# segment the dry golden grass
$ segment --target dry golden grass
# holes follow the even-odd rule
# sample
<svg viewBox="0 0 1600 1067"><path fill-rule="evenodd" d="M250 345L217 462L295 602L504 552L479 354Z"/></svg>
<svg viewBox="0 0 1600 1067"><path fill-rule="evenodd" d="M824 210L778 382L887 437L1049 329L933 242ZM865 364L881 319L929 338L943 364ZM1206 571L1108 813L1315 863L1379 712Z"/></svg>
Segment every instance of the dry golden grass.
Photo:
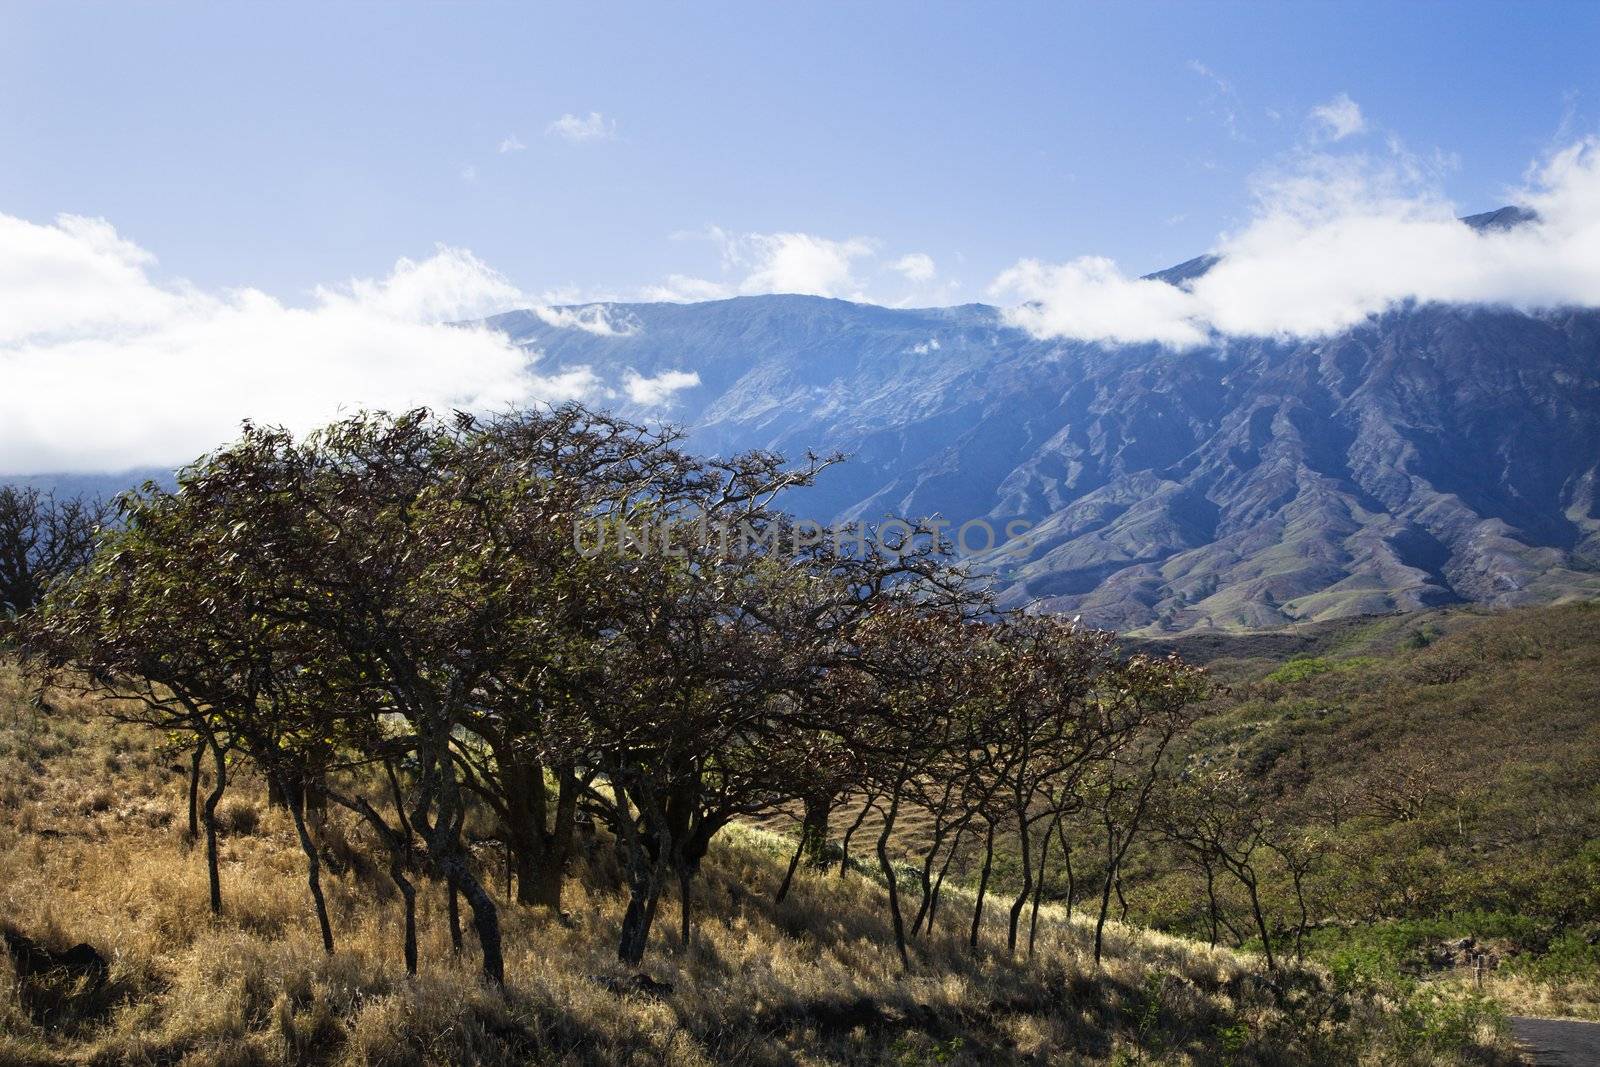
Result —
<svg viewBox="0 0 1600 1067"><path fill-rule="evenodd" d="M903 974L890 942L881 888L863 877L805 871L784 905L771 904L790 842L753 828L730 831L713 852L698 891L700 919L690 948L676 944L676 907L663 908L645 971L674 988L665 996L613 993L602 980L623 977L611 951L624 900L610 851L600 844L574 873L568 893L569 926L535 910L505 907L507 985L502 993L479 982L473 953L452 955L440 890L425 884L420 905L422 975L409 981L399 956L399 905L359 829L333 814L323 832L327 853L342 861L325 878L339 949L327 957L318 942L294 831L282 814L266 808L260 786L245 774L224 809L222 919L209 916L203 858L183 840L184 756L162 750L160 737L93 718L91 709L61 697L43 721L23 710L19 679L0 663L0 918L57 949L86 940L110 960L110 983L99 996L62 995L45 1021L0 951L0 1064L647 1064L1086 1063L1236 1064L1509 1062L1499 1036L1486 1033L1472 1056L1426 1047L1401 1050L1384 1006L1333 995L1316 971L1289 972L1268 983L1252 958L1130 928L1111 929L1107 964L1097 971L1089 954L1093 930L1052 911L1042 924L1039 954L1031 963L1005 959L997 905L982 955L967 953L953 900L940 931L915 943L913 969Z"/></svg>
<svg viewBox="0 0 1600 1067"><path fill-rule="evenodd" d="M1560 1018L1600 1021L1600 981L1574 979L1563 982L1536 981L1523 974L1492 975L1485 983L1485 990L1511 1014L1547 1018Z"/></svg>

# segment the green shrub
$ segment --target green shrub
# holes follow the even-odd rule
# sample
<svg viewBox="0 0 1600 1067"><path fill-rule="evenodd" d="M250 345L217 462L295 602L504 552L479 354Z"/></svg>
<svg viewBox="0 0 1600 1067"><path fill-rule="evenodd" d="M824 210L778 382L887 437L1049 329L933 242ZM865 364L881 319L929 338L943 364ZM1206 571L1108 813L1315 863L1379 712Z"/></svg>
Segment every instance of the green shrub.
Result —
<svg viewBox="0 0 1600 1067"><path fill-rule="evenodd" d="M1296 684L1317 675L1325 673L1333 669L1333 665L1328 660L1318 657L1294 658L1266 676L1266 682L1284 685Z"/></svg>

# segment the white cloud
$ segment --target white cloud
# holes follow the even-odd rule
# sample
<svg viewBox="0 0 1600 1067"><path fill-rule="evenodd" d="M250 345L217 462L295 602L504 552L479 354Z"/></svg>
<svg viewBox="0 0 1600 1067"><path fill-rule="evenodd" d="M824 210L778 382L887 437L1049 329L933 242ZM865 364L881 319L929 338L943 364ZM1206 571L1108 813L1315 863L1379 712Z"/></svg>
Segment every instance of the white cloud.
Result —
<svg viewBox="0 0 1600 1067"><path fill-rule="evenodd" d="M354 279L338 285L316 287L315 294L322 306L330 306L341 302L356 305L389 318L421 323L438 323L480 318L520 305L525 300L519 289L503 276L466 250L440 245L432 256L422 261L401 258L386 279Z"/></svg>
<svg viewBox="0 0 1600 1067"><path fill-rule="evenodd" d="M550 123L546 130L547 135L556 136L572 142L581 142L611 139L615 137L616 124L614 120L608 120L600 112L590 112L586 117L569 113Z"/></svg>
<svg viewBox="0 0 1600 1067"><path fill-rule="evenodd" d="M1011 322L1039 336L1122 342L1155 341L1181 349L1221 335L1308 337L1334 333L1406 303L1486 304L1531 311L1567 306L1600 307L1600 139L1573 145L1534 170L1510 199L1536 212L1538 220L1506 230L1479 232L1457 221L1458 209L1431 185L1427 168L1406 156L1381 166L1363 158L1309 157L1297 170L1261 182L1253 221L1217 243L1218 265L1185 287L1127 277L1108 260L1088 257L1057 266L1026 259L1000 276L990 291L1023 302L1006 313Z"/></svg>
<svg viewBox="0 0 1600 1067"><path fill-rule="evenodd" d="M616 322L612 320L610 311L601 303L578 307L561 307L539 306L531 309L543 321L549 325L561 328L575 329L601 336L616 337L631 336L639 332L638 322Z"/></svg>
<svg viewBox="0 0 1600 1067"><path fill-rule="evenodd" d="M625 376L623 385L628 398L635 404L654 408L669 402L678 391L698 386L701 380L697 372L688 372L673 370L663 372L651 377L642 376L630 369Z"/></svg>
<svg viewBox="0 0 1600 1067"><path fill-rule="evenodd" d="M499 142L498 151L501 154L506 154L523 151L527 146L514 134L508 134Z"/></svg>
<svg viewBox="0 0 1600 1067"><path fill-rule="evenodd" d="M932 281L936 275L936 265L932 257L924 253L908 253L888 265L914 283L924 283Z"/></svg>
<svg viewBox="0 0 1600 1067"><path fill-rule="evenodd" d="M720 246L724 269L734 280L724 281L672 274L665 283L645 289L645 299L675 301L722 299L735 295L796 294L866 300L862 282L852 272L856 261L873 256L878 243L862 236L836 240L798 232L736 234L714 226L701 234L680 234L676 237L705 236Z"/></svg>
<svg viewBox="0 0 1600 1067"><path fill-rule="evenodd" d="M1363 132L1366 128L1366 123L1359 105L1343 92L1333 99L1312 109L1311 117L1322 126L1330 138L1336 141Z"/></svg>
<svg viewBox="0 0 1600 1067"><path fill-rule="evenodd" d="M1177 287L1122 275L1111 260L1100 257L1084 257L1055 266L1031 259L1022 261L999 276L990 291L1000 297L1014 296L1025 302L1005 312L1009 321L1039 337L1061 337L1117 343L1158 342L1176 347L1188 347L1204 341L1205 331L1193 321L1195 314L1195 298Z"/></svg>
<svg viewBox="0 0 1600 1067"><path fill-rule="evenodd" d="M914 354L925 355L938 350L942 347L940 341L936 338L929 338L927 341L916 344L909 351Z"/></svg>
<svg viewBox="0 0 1600 1067"><path fill-rule="evenodd" d="M940 277L935 260L925 252L911 252L892 258L880 255L881 242L871 237L830 238L803 232L739 233L712 226L700 231L682 231L672 234L673 240L708 240L718 247L722 260L722 276L713 278L677 273L639 291L639 298L647 301L690 302L726 299L743 295L798 294L876 303L891 307L930 307L951 304L962 292L959 280Z"/></svg>
<svg viewBox="0 0 1600 1067"><path fill-rule="evenodd" d="M356 407L404 408L416 405L481 410L522 403L603 395L603 385L586 366L544 377L529 367L529 355L490 330L441 324L485 315L524 301L515 287L468 252L443 247L422 261L404 259L383 279L359 279L317 289L307 306L290 306L256 289L210 291L153 277L154 258L102 220L65 216L48 226L0 214L0 465L0 473L101 470L181 463L235 435L244 417L304 430Z"/></svg>
<svg viewBox="0 0 1600 1067"><path fill-rule="evenodd" d="M724 283L680 274L672 274L661 284L645 287L641 296L648 301L681 303L725 299L737 295L737 288Z"/></svg>
<svg viewBox="0 0 1600 1067"><path fill-rule="evenodd" d="M469 164L465 164L460 169L459 174L462 180L469 183L477 181L478 171L475 165Z"/></svg>
<svg viewBox="0 0 1600 1067"><path fill-rule="evenodd" d="M833 297L859 293L861 287L852 274L852 261L872 255L875 243L862 237L834 240L803 233L788 232L771 234L749 234L734 246L732 254L753 269L738 286L742 294L791 293Z"/></svg>

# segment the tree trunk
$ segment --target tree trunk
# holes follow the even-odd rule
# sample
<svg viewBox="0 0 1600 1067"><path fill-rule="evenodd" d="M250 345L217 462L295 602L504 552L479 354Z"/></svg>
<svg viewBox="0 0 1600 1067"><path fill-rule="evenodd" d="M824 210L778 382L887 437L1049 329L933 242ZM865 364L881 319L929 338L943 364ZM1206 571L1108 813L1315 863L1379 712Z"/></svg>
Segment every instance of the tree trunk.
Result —
<svg viewBox="0 0 1600 1067"><path fill-rule="evenodd" d="M944 842L938 830L934 830L933 841L928 847L928 854L922 858L922 871L917 879L917 884L922 890L922 898L917 903L917 911L910 921L910 936L915 937L928 917L928 911L933 905L933 863L938 862L939 848Z"/></svg>
<svg viewBox="0 0 1600 1067"><path fill-rule="evenodd" d="M385 759L384 767L391 791L399 829L398 835L388 834L387 825L373 808L366 806L366 813L373 824L383 830L391 848L391 878L400 890L403 899L404 953L408 975L415 977L418 969L418 946L416 916L416 888L406 873L413 868L413 831L406 814L403 791L392 761Z"/></svg>
<svg viewBox="0 0 1600 1067"><path fill-rule="evenodd" d="M618 950L618 957L621 962L631 965L637 965L642 961L647 947L650 924L653 920L654 898L648 895L631 897L624 916Z"/></svg>
<svg viewBox="0 0 1600 1067"><path fill-rule="evenodd" d="M506 821L510 848L515 857L518 903L525 906L545 907L554 912L560 911L566 869L573 849L578 783L575 772L571 766L557 766L556 775L558 782L554 826L547 826L548 791L542 764L506 757L502 761L502 780L507 799Z"/></svg>
<svg viewBox="0 0 1600 1067"><path fill-rule="evenodd" d="M641 963L647 950L650 931L658 908L662 881L660 864L648 864L646 876L632 881L632 889L628 906L624 916L618 950L618 961L635 966Z"/></svg>
<svg viewBox="0 0 1600 1067"><path fill-rule="evenodd" d="M932 908L934 877L933 870L942 847L948 828L936 822L932 840L924 859L919 878L921 897L918 908L910 929L911 937L917 937Z"/></svg>
<svg viewBox="0 0 1600 1067"><path fill-rule="evenodd" d="M888 845L897 816L900 802L898 785L891 799L890 806L884 818L876 849L880 867L885 879L890 910L892 927L898 952L904 969L910 970L910 963L902 914L900 908L897 881L889 855Z"/></svg>
<svg viewBox="0 0 1600 1067"><path fill-rule="evenodd" d="M1294 947L1296 959L1303 962L1305 957L1304 948L1304 937L1309 924L1308 908L1306 903L1304 887L1304 871L1300 866L1290 863L1294 890L1298 908L1299 922L1296 928Z"/></svg>
<svg viewBox="0 0 1600 1067"><path fill-rule="evenodd" d="M452 950L458 954L464 952L464 940L460 922L459 893L457 887L453 881L447 879L446 893L447 897L447 915L452 944Z"/></svg>
<svg viewBox="0 0 1600 1067"><path fill-rule="evenodd" d="M549 851L541 847L535 856L513 846L511 850L516 877L516 900L519 905L545 908L553 912L560 912L565 878L564 864L555 862Z"/></svg>
<svg viewBox="0 0 1600 1067"><path fill-rule="evenodd" d="M1127 905L1121 893L1120 878L1121 865L1138 830L1148 792L1148 782L1147 789L1129 820L1126 831L1119 834L1110 820L1110 815L1106 816L1107 846L1108 867L1096 926L1095 945L1095 960L1098 967L1102 956L1104 928L1108 918L1111 894L1115 890L1122 907L1122 920L1126 919Z"/></svg>
<svg viewBox="0 0 1600 1067"><path fill-rule="evenodd" d="M515 866L517 903L528 906L546 903L551 890L548 859L545 855L544 797L545 791L542 768L537 764L503 752L496 752L505 803L504 819L510 863ZM559 883L554 892L559 899Z"/></svg>
<svg viewBox="0 0 1600 1067"><path fill-rule="evenodd" d="M927 916L931 904L934 875L932 871L942 844L942 832L936 829L931 843L926 854L919 874L920 898L918 908L910 928L910 936L917 936Z"/></svg>
<svg viewBox="0 0 1600 1067"><path fill-rule="evenodd" d="M452 892L465 896L473 911L473 924L481 945L483 977L498 987L504 984L504 962L498 911L492 896L471 869L470 858L461 841L461 831L466 812L450 746L450 723L441 715L421 729L417 751L419 770L411 826L424 839L431 862L448 883Z"/></svg>
<svg viewBox="0 0 1600 1067"><path fill-rule="evenodd" d="M957 829L943 863L928 893L926 903L926 920L925 929L927 934L932 934L944 880L957 854L965 828L964 824ZM918 931L914 926L913 935Z"/></svg>
<svg viewBox="0 0 1600 1067"><path fill-rule="evenodd" d="M841 846L841 857L839 871L839 877L843 877L848 873L849 861L849 847L854 835L862 825L878 799L878 794L872 792L867 798L861 810L848 828L842 839Z"/></svg>
<svg viewBox="0 0 1600 1067"><path fill-rule="evenodd" d="M802 832L788 866L784 877L775 895L774 904L781 904L786 898L803 854L806 850L806 840Z"/></svg>
<svg viewBox="0 0 1600 1067"><path fill-rule="evenodd" d="M211 733L207 733L206 742L212 751L214 770L213 788L204 803L203 816L207 842L207 863L209 882L209 903L212 916L219 916L222 912L222 901L220 879L218 838L216 812L227 786L226 752Z"/></svg>
<svg viewBox="0 0 1600 1067"><path fill-rule="evenodd" d="M630 897L624 916L618 944L618 960L634 967L641 963L647 950L650 931L657 911L667 868L672 855L673 841L663 813L654 806L648 812L640 808L654 836L652 843L656 854L651 856L630 808L626 789L622 784L620 771L613 769L611 776L616 799L616 829L619 847L625 850L624 870L629 883ZM641 788L641 797L655 802L647 784Z"/></svg>
<svg viewBox="0 0 1600 1067"><path fill-rule="evenodd" d="M199 840L199 792L201 763L207 747L206 740L202 737L197 743L191 757L190 773L188 784L188 823L187 838L191 844Z"/></svg>
<svg viewBox="0 0 1600 1067"><path fill-rule="evenodd" d="M1075 873L1072 863L1072 848L1065 829L1065 825L1058 825L1057 833L1062 845L1063 853L1063 867L1067 880L1065 905L1067 918L1070 922L1074 909L1076 884Z"/></svg>
<svg viewBox="0 0 1600 1067"><path fill-rule="evenodd" d="M458 859L452 858L452 865L458 865L453 881L472 909L472 922L480 944L484 976L496 986L504 984L504 967L498 911L493 899L480 882Z"/></svg>
<svg viewBox="0 0 1600 1067"><path fill-rule="evenodd" d="M480 945L483 976L493 984L500 987L504 982L504 962L498 910L493 898L472 870L460 836L465 812L460 806L460 795L453 780L453 768L445 764L442 784L443 792L438 808L436 821L430 826L427 821L427 808L431 801L430 790L425 783L411 823L421 832L433 864L446 881L453 938L459 938L459 918L458 895L465 898L472 911L472 923Z"/></svg>
<svg viewBox="0 0 1600 1067"><path fill-rule="evenodd" d="M1263 948L1269 971L1274 971L1278 968L1271 944L1271 937L1260 904L1256 881L1254 877L1241 874L1241 879L1245 884L1248 890L1255 922L1263 942Z"/></svg>
<svg viewBox="0 0 1600 1067"><path fill-rule="evenodd" d="M334 939L320 878L320 859L317 848L308 831L303 804L289 803L289 808L307 864L307 879L319 923L325 954L332 955L335 950ZM285 789L285 795L293 799L293 794Z"/></svg>
<svg viewBox="0 0 1600 1067"><path fill-rule="evenodd" d="M1097 966L1101 963L1103 952L1103 935L1108 918L1111 898L1116 880L1119 874L1118 870L1119 858L1114 858L1106 873L1101 895L1101 900L1096 922L1094 945L1094 959Z"/></svg>
<svg viewBox="0 0 1600 1067"><path fill-rule="evenodd" d="M680 866L678 872L680 911L680 943L682 948L687 950L690 944L692 930L693 880L694 871L686 866Z"/></svg>
<svg viewBox="0 0 1600 1067"><path fill-rule="evenodd" d="M805 809L800 833L801 845L810 866L819 867L826 864L826 848L833 796L812 796L805 799Z"/></svg>
<svg viewBox="0 0 1600 1067"><path fill-rule="evenodd" d="M1014 958L1021 916L1032 893L1034 882L1034 877L1031 850L1031 833L1026 813L1022 812L1020 816L1019 842L1022 883L1019 891L1010 908L1008 918L1007 946L1008 956Z"/></svg>
<svg viewBox="0 0 1600 1067"><path fill-rule="evenodd" d="M969 936L969 949L975 952L979 946L984 902L993 863L995 826L993 822L988 822L986 835L985 858L981 871Z"/></svg>
<svg viewBox="0 0 1600 1067"><path fill-rule="evenodd" d="M390 877L401 893L403 902L403 950L407 974L413 977L418 973L418 949L416 915L416 891L413 884L406 875L406 865L399 850L391 854Z"/></svg>
<svg viewBox="0 0 1600 1067"><path fill-rule="evenodd" d="M1206 881L1206 887L1208 906L1209 928L1209 945L1215 949L1219 936L1219 928L1218 924L1219 910L1215 890L1215 877L1213 869L1209 861L1202 860L1202 864Z"/></svg>
<svg viewBox="0 0 1600 1067"><path fill-rule="evenodd" d="M938 908L941 897L942 886L948 867L948 861L936 879L932 888L925 928L927 934L931 936L934 930Z"/></svg>
<svg viewBox="0 0 1600 1067"><path fill-rule="evenodd" d="M1041 901L1048 873L1048 859L1051 842L1060 816L1057 814L1043 836L1040 853L1038 875L1033 894L1028 937L1027 956L1031 960L1034 956Z"/></svg>

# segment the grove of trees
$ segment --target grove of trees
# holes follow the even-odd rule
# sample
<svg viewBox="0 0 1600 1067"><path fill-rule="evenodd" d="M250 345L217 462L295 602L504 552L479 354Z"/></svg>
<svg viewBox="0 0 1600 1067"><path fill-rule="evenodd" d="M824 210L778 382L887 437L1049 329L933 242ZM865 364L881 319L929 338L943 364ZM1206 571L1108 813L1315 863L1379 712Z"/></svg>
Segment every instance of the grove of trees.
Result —
<svg viewBox="0 0 1600 1067"><path fill-rule="evenodd" d="M23 486L0 486L0 620L17 617L35 607L47 587L55 580L85 565L92 553L97 533L108 517L108 507L85 498L57 499L54 494Z"/></svg>
<svg viewBox="0 0 1600 1067"><path fill-rule="evenodd" d="M47 683L93 691L107 714L188 739L190 833L205 840L212 910L226 909L218 867L218 806L241 764L253 768L291 814L305 855L309 903L330 953L338 941L322 892L318 818L332 804L365 824L404 903L396 938L409 970L417 971L416 895L433 890L466 902L486 979L504 980L501 920L488 862L467 837L469 817L494 825L518 905L560 910L581 822L602 826L623 873L628 906L615 938L620 961L643 960L661 902L675 893L687 943L699 867L717 833L734 821L793 812L801 827L784 895L799 864L831 862L831 831L848 824L843 849L871 814L894 951L909 968L913 943L945 918L939 899L958 856L980 868L966 929L978 948L986 907L1004 908L1007 952L1031 951L1052 869L1091 844L1104 850L1091 900L1103 931L1130 844L1148 829L1191 844L1216 837L1163 799L1172 747L1212 688L1203 672L1174 658L1120 655L1110 636L1055 617L996 613L978 583L949 561L935 525L821 529L782 510L784 493L812 483L832 457L792 465L766 452L710 460L687 452L680 437L571 406L490 417L360 414L303 437L258 425L181 472L175 492L152 485L123 497L95 543L20 605L19 644ZM1017 857L1018 876L992 904L996 850ZM913 810L925 832L901 831Z"/></svg>

